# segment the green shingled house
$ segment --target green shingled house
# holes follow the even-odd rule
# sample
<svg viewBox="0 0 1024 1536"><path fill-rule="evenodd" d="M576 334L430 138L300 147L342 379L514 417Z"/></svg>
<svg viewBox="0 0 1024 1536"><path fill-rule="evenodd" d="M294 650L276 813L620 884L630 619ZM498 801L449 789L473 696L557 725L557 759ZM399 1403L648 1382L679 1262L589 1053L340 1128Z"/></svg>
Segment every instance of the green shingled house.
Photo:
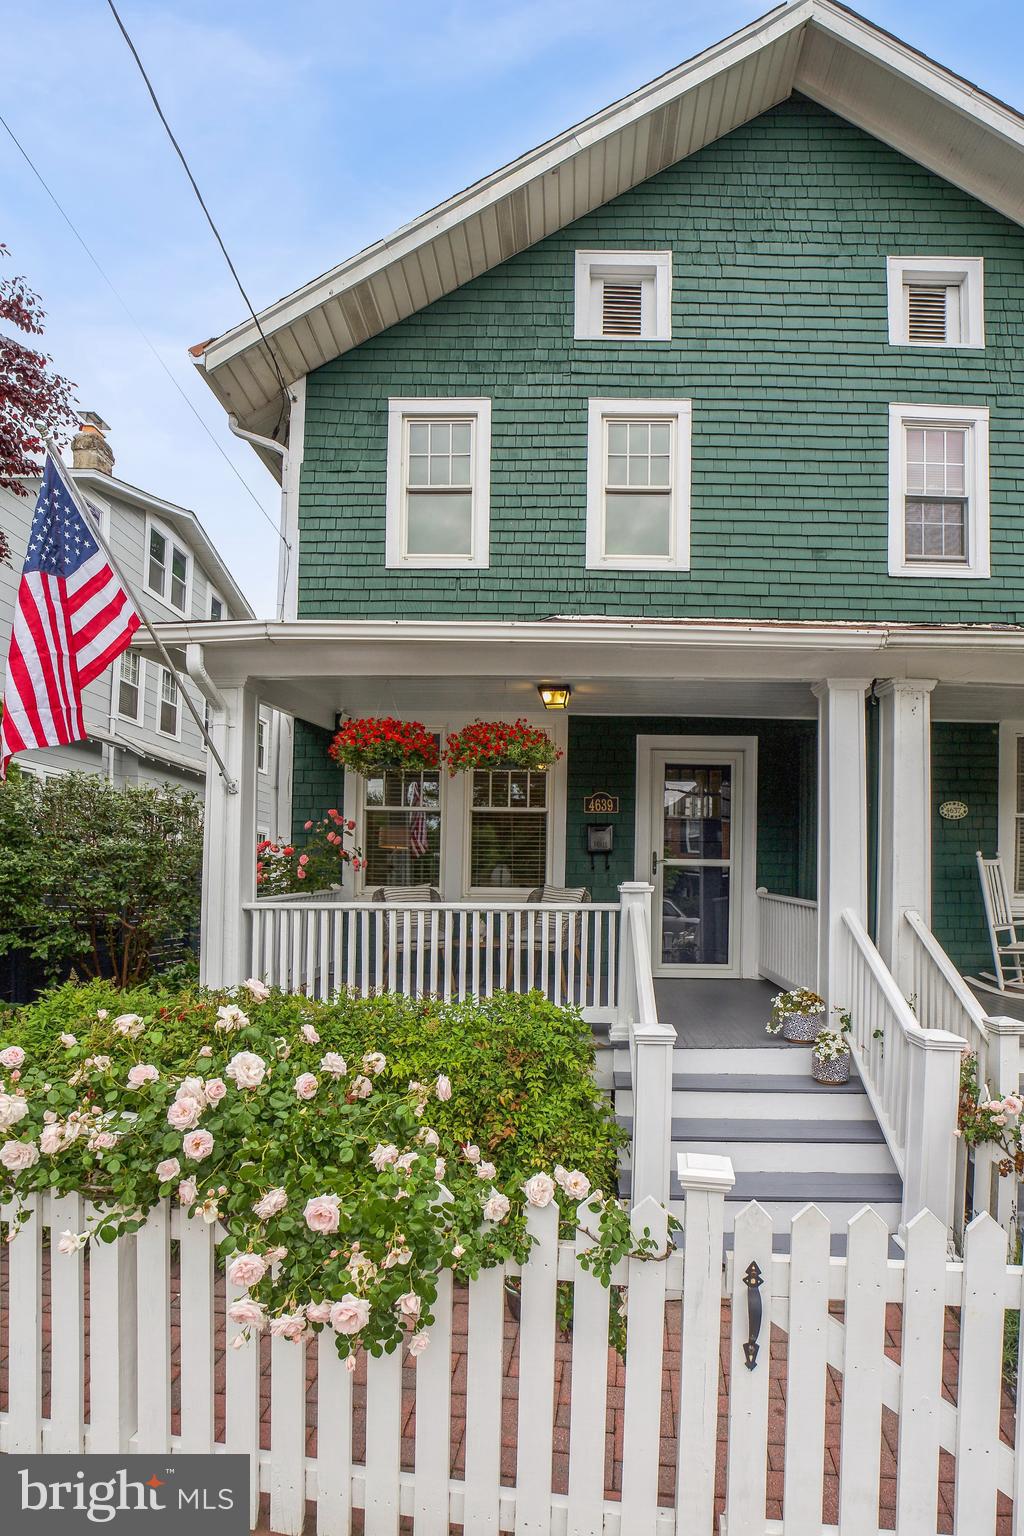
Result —
<svg viewBox="0 0 1024 1536"><path fill-rule="evenodd" d="M952 1132L960 1040L985 1050L985 1009L961 979L992 963L974 854L1000 855L1013 903L1024 901L1024 118L832 0L800 0L781 7L423 215L194 353L200 372L282 485L285 536L278 622L166 625L207 696L240 792L210 778L203 962L209 980L232 983L253 972L322 993L343 985L468 992L538 984L610 1025L622 1111L635 1119L634 1179L664 1187L669 1146L731 1147L740 1199L818 1200L830 1209L950 1207L957 1173ZM356 821L367 865L350 887L289 902L257 902L252 865L257 701L294 719L293 826L336 805ZM416 718L441 738L475 718L542 722L565 753L549 772L342 776L325 751L340 716ZM815 988L853 1013L856 1071L852 1090L815 1091L803 1056L764 1041L765 980Z"/></svg>

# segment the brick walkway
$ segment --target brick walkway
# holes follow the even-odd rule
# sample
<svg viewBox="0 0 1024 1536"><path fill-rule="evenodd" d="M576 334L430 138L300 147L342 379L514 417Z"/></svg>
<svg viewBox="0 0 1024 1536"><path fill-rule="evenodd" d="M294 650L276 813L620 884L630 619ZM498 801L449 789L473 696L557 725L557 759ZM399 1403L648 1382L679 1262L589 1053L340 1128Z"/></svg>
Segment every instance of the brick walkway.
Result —
<svg viewBox="0 0 1024 1536"><path fill-rule="evenodd" d="M659 1498L664 1505L673 1504L678 1425L680 1307L678 1303L667 1308L662 1393ZM773 1328L769 1360L768 1519L781 1519L784 1499L786 1337ZM451 1411L451 1475L458 1480L463 1475L465 1446L467 1294L457 1290L453 1321L454 1340ZM559 1494L567 1491L571 1378L571 1340L562 1336L557 1340L554 1389L552 1489ZM511 1485L515 1481L520 1330L506 1312L502 1395L502 1481ZM609 1350L604 1479L607 1499L620 1497L625 1372L622 1360ZM827 1381L823 1521L834 1524L838 1517L842 1377L829 1367ZM897 1462L897 1418L883 1409L879 1527L894 1528ZM723 1303L716 1495L719 1512L724 1506L727 1434L730 1308ZM215 1435L223 1437L225 1340L222 1283L218 1288L215 1340ZM947 1309L942 1395L955 1404L959 1354L959 1317L956 1309ZM415 1420L414 1365L403 1364L403 1411L402 1469L413 1470ZM954 1460L944 1451L940 1456L937 1532L953 1532ZM361 1463L365 1450L365 1360L361 1360L354 1375L353 1457ZM316 1395L316 1351L307 1350L306 1432L307 1454L317 1454ZM6 1265L0 1261L0 1411L7 1407L7 1348ZM172 1433L179 1432L181 1409L178 1370L178 1290L174 1289L172 1312ZM261 1447L270 1449L269 1339L262 1339ZM49 1411L49 1368L48 1267L44 1262L43 1355L44 1417ZM896 1362L900 1360L900 1307L888 1307L886 1354ZM1013 1444L1014 1410L1011 1393L1003 1392L1002 1438ZM1012 1505L1001 1495L995 1536L1010 1536ZM86 1341L86 1410L88 1414L88 1337ZM314 1530L314 1509L309 1505L307 1530ZM841 1321L842 1309L836 1303L832 1311Z"/></svg>

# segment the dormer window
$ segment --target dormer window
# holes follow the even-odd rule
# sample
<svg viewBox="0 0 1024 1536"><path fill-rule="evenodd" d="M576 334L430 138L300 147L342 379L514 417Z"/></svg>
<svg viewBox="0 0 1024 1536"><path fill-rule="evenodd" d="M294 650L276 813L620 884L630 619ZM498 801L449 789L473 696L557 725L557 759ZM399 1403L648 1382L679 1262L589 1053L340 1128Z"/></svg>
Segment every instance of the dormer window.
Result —
<svg viewBox="0 0 1024 1536"><path fill-rule="evenodd" d="M894 345L941 348L981 348L984 344L983 303L983 259L977 258L889 257L888 266L889 342Z"/></svg>
<svg viewBox="0 0 1024 1536"><path fill-rule="evenodd" d="M620 341L667 340L671 339L671 252L577 251L575 258L575 339Z"/></svg>

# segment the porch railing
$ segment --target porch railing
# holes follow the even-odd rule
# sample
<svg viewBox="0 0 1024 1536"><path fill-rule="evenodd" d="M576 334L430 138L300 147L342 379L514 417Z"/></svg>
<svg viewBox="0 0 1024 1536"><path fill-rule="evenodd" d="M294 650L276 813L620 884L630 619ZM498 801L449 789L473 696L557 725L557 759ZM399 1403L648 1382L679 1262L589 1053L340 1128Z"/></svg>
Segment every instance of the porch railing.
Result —
<svg viewBox="0 0 1024 1536"><path fill-rule="evenodd" d="M843 999L852 1019L852 1044L861 1079L902 1179L904 1220L926 1207L950 1226L953 1221L954 1172L960 1057L966 1043L962 1037L944 1029L923 1028L855 913L848 908L842 913L837 950L838 972L832 994Z"/></svg>
<svg viewBox="0 0 1024 1536"><path fill-rule="evenodd" d="M616 1011L619 904L589 903L561 906L499 901L384 904L314 900L249 902L251 973L287 991L326 999L346 988L362 995L385 991L462 1000L505 990L541 990L557 1004L578 1005L592 1022L611 1021Z"/></svg>
<svg viewBox="0 0 1024 1536"><path fill-rule="evenodd" d="M669 1196L672 1104L673 1055L677 1037L675 1027L659 1021L653 981L651 949L651 899L653 887L640 881L621 885L620 965L617 1017L612 1029L613 1038L628 1038L633 1096L632 1173L631 1196L634 1204L648 1196L664 1202Z"/></svg>
<svg viewBox="0 0 1024 1536"><path fill-rule="evenodd" d="M757 892L758 902L759 942L758 967L760 975L784 989L806 988L813 989L817 986L818 946L818 914L816 901L777 894L760 887Z"/></svg>

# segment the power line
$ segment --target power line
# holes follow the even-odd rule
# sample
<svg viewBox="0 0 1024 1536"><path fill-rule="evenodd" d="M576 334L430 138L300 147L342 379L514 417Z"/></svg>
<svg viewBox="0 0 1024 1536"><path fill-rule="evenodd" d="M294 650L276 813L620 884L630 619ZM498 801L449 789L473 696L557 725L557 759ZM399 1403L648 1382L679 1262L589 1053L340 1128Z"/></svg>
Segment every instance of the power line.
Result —
<svg viewBox="0 0 1024 1536"><path fill-rule="evenodd" d="M135 45L112 0L107 0L108 6L138 68L158 116L186 174L196 197L265 347L280 386L283 404L282 414L278 423L279 428L284 416L290 409L290 396L277 358L227 249L224 241L204 199L183 151L171 128Z"/></svg>
<svg viewBox="0 0 1024 1536"><path fill-rule="evenodd" d="M167 365L160 353L67 213L5 118L0 113L0 123L46 194L138 333L185 404L254 504L287 548L291 547L284 534L253 491Z"/></svg>

